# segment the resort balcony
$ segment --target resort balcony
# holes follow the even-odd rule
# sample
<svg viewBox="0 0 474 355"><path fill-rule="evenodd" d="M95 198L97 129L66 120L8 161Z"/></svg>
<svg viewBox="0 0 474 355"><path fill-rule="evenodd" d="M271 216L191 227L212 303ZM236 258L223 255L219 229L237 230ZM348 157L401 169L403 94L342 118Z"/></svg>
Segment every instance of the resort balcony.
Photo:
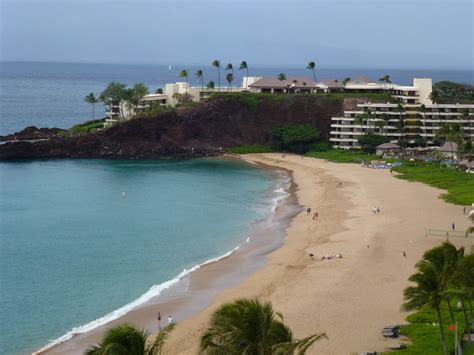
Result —
<svg viewBox="0 0 474 355"><path fill-rule="evenodd" d="M357 141L356 139L344 138L336 138L332 137L328 140L335 142L349 142L356 143Z"/></svg>

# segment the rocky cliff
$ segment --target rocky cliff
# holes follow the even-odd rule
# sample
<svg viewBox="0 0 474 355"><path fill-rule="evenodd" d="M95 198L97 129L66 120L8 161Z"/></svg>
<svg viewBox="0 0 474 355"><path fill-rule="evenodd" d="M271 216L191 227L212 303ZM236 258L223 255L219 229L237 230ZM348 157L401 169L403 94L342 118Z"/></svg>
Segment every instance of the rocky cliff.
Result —
<svg viewBox="0 0 474 355"><path fill-rule="evenodd" d="M33 142L19 141L0 145L0 160L46 158L106 158L129 159L147 159L173 157L207 156L223 154L225 148L247 144L265 144L270 142L270 129L277 123L309 123L320 131L323 138L329 138L331 117L341 114L346 106L355 104L339 98L319 96L249 95L237 95L219 96L190 108L182 108L169 112L160 113L153 117L138 118L97 133L67 137L54 136L44 141Z"/></svg>

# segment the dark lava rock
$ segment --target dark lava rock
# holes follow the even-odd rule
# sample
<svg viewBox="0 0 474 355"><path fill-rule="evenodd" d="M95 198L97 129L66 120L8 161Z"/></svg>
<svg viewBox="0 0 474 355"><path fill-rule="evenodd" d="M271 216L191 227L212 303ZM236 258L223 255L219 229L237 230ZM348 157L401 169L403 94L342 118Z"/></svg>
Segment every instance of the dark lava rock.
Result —
<svg viewBox="0 0 474 355"><path fill-rule="evenodd" d="M170 112L160 113L155 117L137 118L96 133L62 138L56 135L48 136L49 140L34 142L10 142L0 145L0 160L48 158L99 158L132 159L178 158L198 156L214 156L222 154L226 148L248 144L266 144L270 142L270 131L273 126L280 123L307 123L318 129L322 137L328 139L332 117L342 114L346 105L342 99L332 97L308 95L271 95L258 97L258 102L250 102L242 95L238 96L219 97L190 108L181 108ZM23 131L39 132L29 128ZM351 107L357 102L350 102Z"/></svg>

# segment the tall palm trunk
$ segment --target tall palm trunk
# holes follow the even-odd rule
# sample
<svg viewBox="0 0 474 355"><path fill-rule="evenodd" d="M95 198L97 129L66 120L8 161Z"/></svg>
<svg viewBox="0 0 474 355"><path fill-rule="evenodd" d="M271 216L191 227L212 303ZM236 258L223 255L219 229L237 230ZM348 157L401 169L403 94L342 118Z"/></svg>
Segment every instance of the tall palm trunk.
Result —
<svg viewBox="0 0 474 355"><path fill-rule="evenodd" d="M439 325L441 342L442 342L443 351L445 355L448 355L448 353L445 336L443 327L443 323L440 312L439 304L438 303L435 307L437 315Z"/></svg>
<svg viewBox="0 0 474 355"><path fill-rule="evenodd" d="M469 323L464 301L464 298L461 294L460 298L462 309L464 317L465 327L468 332L468 340L471 341L472 324Z"/></svg>
<svg viewBox="0 0 474 355"><path fill-rule="evenodd" d="M92 103L93 113L93 123L95 123L95 105L96 104Z"/></svg>
<svg viewBox="0 0 474 355"><path fill-rule="evenodd" d="M452 325L456 325L456 321L454 315L451 305L451 299L448 297L446 297L446 301L448 308L449 313ZM460 339L456 339L456 345L458 349L458 354L462 355L462 349Z"/></svg>
<svg viewBox="0 0 474 355"><path fill-rule="evenodd" d="M246 71L246 75L247 73L246 80L246 84L245 82L246 88L247 91L248 89L248 83L249 71L247 66Z"/></svg>
<svg viewBox="0 0 474 355"><path fill-rule="evenodd" d="M218 66L218 90L220 93L220 69Z"/></svg>

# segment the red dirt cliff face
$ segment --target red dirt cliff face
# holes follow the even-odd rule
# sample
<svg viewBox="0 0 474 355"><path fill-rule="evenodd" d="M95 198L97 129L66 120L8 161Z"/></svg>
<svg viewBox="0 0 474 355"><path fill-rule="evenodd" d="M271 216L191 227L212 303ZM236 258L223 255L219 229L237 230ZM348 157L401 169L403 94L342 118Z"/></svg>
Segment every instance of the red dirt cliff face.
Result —
<svg viewBox="0 0 474 355"><path fill-rule="evenodd" d="M63 158L106 158L129 159L151 159L172 157L176 158L183 157L219 155L227 148L247 144L265 144L270 142L270 131L273 126L280 123L307 123L315 127L325 139L329 138L331 117L343 114L343 100L321 96L290 96L280 95L256 96L232 96L215 98L191 108L181 108L171 112L160 113L156 117L135 119L97 133L65 138L56 137L49 140L35 143L17 142L0 145L0 159Z"/></svg>

